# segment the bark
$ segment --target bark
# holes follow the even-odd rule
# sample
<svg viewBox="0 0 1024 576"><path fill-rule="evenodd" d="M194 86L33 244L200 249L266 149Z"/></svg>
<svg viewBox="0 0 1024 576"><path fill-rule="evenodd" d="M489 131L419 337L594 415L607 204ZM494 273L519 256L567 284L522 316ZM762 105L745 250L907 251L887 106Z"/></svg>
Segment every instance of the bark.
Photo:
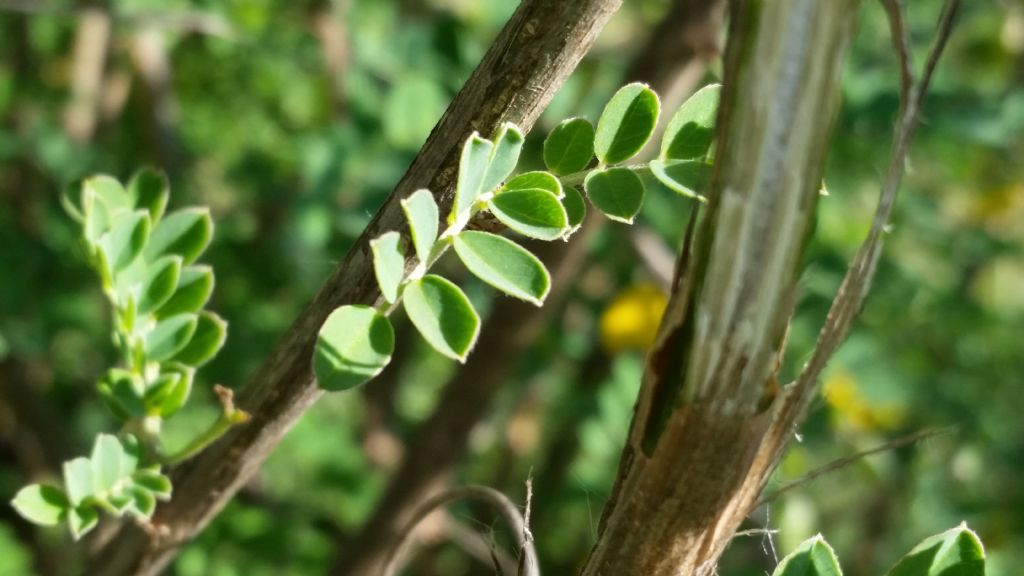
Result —
<svg viewBox="0 0 1024 576"><path fill-rule="evenodd" d="M826 149L839 95L839 76L857 5L855 0L816 2L809 0L742 0L732 3L723 95L717 130L716 168L706 214L677 264L677 282L648 363L615 489L603 515L598 541L584 569L583 575L648 576L711 574L723 549L754 503L792 429L788 426L772 426L778 395L778 364L795 298L796 277L818 192Z"/></svg>
<svg viewBox="0 0 1024 576"><path fill-rule="evenodd" d="M464 454L470 431L485 416L492 401L520 360L523 354L535 341L550 320L551 311L558 308L558 302L581 269L586 253L584 238L575 237L569 242L535 243L529 248L549 266L553 266L552 290L544 307L538 309L529 304L510 298L503 298L496 303L481 332L475 351L448 384L431 416L419 426L406 450L402 464L391 480L380 502L359 534L348 546L340 549L331 573L346 576L376 576L382 573L388 555L413 517L419 504L444 489L451 471Z"/></svg>
<svg viewBox="0 0 1024 576"><path fill-rule="evenodd" d="M314 381L310 363L319 326L333 309L343 304L373 304L381 298L373 273L369 240L388 230L397 230L408 236L399 201L420 187L430 187L444 213L450 205L460 146L473 129L489 135L507 120L529 130L545 106L594 41L599 31L618 7L622 0L524 0L449 108L400 182L349 253L272 351L250 383L239 394L237 404L253 416L248 424L232 430L219 442L173 472L174 500L159 508L153 520L154 529L145 531L129 524L95 557L90 574L115 576L125 574L155 575L175 556L179 547L204 527L248 479L296 421L321 395Z"/></svg>

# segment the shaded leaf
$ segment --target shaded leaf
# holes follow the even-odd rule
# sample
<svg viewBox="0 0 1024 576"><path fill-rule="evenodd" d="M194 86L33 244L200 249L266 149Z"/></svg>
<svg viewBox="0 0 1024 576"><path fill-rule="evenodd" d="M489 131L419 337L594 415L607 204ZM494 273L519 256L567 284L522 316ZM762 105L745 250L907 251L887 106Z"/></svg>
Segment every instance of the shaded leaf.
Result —
<svg viewBox="0 0 1024 576"><path fill-rule="evenodd" d="M439 224L439 212L436 202L428 189L420 189L401 202L402 207L409 225L413 243L418 259L422 262L427 262L433 245L437 239Z"/></svg>
<svg viewBox="0 0 1024 576"><path fill-rule="evenodd" d="M143 469L137 471L132 478L135 485L144 489L150 492L157 498L163 500L169 499L172 493L172 485L170 479L158 471L149 469Z"/></svg>
<svg viewBox="0 0 1024 576"><path fill-rule="evenodd" d="M538 306L542 304L550 289L550 276L541 261L528 251L511 240L487 232L465 231L454 237L453 247L467 269L483 281L509 295L532 303Z"/></svg>
<svg viewBox="0 0 1024 576"><path fill-rule="evenodd" d="M360 305L347 305L338 308L327 318L319 332L312 365L320 388L333 391L348 389L362 384L374 377L389 363L394 349L394 332L389 320L372 307Z"/></svg>
<svg viewBox="0 0 1024 576"><path fill-rule="evenodd" d="M670 189L686 197L704 199L703 193L707 190L711 174L711 166L703 161L669 161L653 160L649 165L652 175L660 182Z"/></svg>
<svg viewBox="0 0 1024 576"><path fill-rule="evenodd" d="M662 142L660 156L661 160L676 159L685 160L705 157L714 135L714 126L720 95L720 85L714 84L705 87L695 93L679 107L666 127Z"/></svg>
<svg viewBox="0 0 1024 576"><path fill-rule="evenodd" d="M657 95L646 85L641 83L632 83L618 90L606 106L598 122L595 135L594 148L597 158L604 164L615 164L629 159L641 150L651 136L656 126L660 106Z"/></svg>
<svg viewBox="0 0 1024 576"><path fill-rule="evenodd" d="M198 312L208 301L214 287L214 275L211 267L203 265L183 266L179 276L177 286L172 296L157 311L157 317L161 319L183 313L191 313Z"/></svg>
<svg viewBox="0 0 1024 576"><path fill-rule="evenodd" d="M128 185L127 192L135 207L143 209L149 212L152 222L158 222L164 213L168 202L169 194L169 183L165 173L151 168L143 168L134 174Z"/></svg>
<svg viewBox="0 0 1024 576"><path fill-rule="evenodd" d="M582 171L588 166L594 155L595 130L592 124L584 118L571 118L562 122L550 132L544 143L543 156L546 167L556 174L565 175Z"/></svg>
<svg viewBox="0 0 1024 576"><path fill-rule="evenodd" d="M183 261L180 256L170 255L161 258L147 267L146 274L141 283L141 293L137 305L138 314L148 314L163 305L174 295L179 283Z"/></svg>
<svg viewBox="0 0 1024 576"><path fill-rule="evenodd" d="M565 234L567 236L575 232L581 226L586 214L586 204L584 198L577 188L570 186L565 188L565 196L561 199L566 212L569 229Z"/></svg>
<svg viewBox="0 0 1024 576"><path fill-rule="evenodd" d="M105 403L115 416L123 421L145 416L145 408L142 399L144 385L140 377L121 369L111 369L98 382L97 389Z"/></svg>
<svg viewBox="0 0 1024 576"><path fill-rule="evenodd" d="M545 240L551 240L561 237L567 226L568 219L564 208L558 198L549 191L540 189L528 189L526 190L508 190L495 195L488 203L490 211L503 223L514 231L529 237Z"/></svg>
<svg viewBox="0 0 1024 576"><path fill-rule="evenodd" d="M168 371L168 375L172 375L176 374L178 376L163 397L155 407L161 417L166 418L174 414L183 407L189 397L193 381L194 370L184 366L179 367Z"/></svg>
<svg viewBox="0 0 1024 576"><path fill-rule="evenodd" d="M456 285L441 277L434 275L429 275L408 284L405 290L403 301L408 317L424 338L434 349L446 356L463 362L475 343L479 333L480 323L479 317L466 296Z"/></svg>
<svg viewBox="0 0 1024 576"><path fill-rule="evenodd" d="M611 219L626 223L631 223L643 204L645 189L641 178L632 170L625 168L612 168L603 170L596 170L589 173L584 183L587 194L594 206Z"/></svg>
<svg viewBox="0 0 1024 576"><path fill-rule="evenodd" d="M375 275L382 294L387 301L392 303L397 300L398 290L404 275L404 268L405 260L401 245L401 235L397 232L392 231L383 234L377 238L370 241L370 245L372 250Z"/></svg>
<svg viewBox="0 0 1024 576"><path fill-rule="evenodd" d="M73 508L69 508L67 518L73 539L76 541L95 527L98 521L98 514L96 510L89 506L78 506Z"/></svg>
<svg viewBox="0 0 1024 576"><path fill-rule="evenodd" d="M98 244L103 252L107 263L112 271L120 270L128 266L142 251L146 244L150 229L150 221L148 213L142 210L130 212L122 212L113 217L109 230L100 237Z"/></svg>

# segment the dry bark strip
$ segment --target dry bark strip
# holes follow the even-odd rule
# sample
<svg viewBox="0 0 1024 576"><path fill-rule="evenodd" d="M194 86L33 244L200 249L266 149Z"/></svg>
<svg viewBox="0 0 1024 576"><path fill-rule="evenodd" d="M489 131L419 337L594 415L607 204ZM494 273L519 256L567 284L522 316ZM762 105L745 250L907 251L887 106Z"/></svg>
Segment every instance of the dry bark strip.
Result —
<svg viewBox="0 0 1024 576"><path fill-rule="evenodd" d="M109 576L158 574L175 556L179 547L203 528L250 477L300 416L321 396L311 372L311 359L318 329L331 310L343 304L373 304L381 297L374 278L368 241L385 231L396 230L409 234L398 202L416 189L429 186L444 212L450 205L460 145L473 129L490 136L506 120L529 130L558 89L590 47L603 26L619 6L622 0L524 0L443 116L415 160L349 253L282 338L238 398L238 404L253 416L249 423L230 432L217 444L176 470L173 475L175 494L171 502L159 508L154 518L155 530L144 531L128 524L95 556L90 574Z"/></svg>
<svg viewBox="0 0 1024 576"><path fill-rule="evenodd" d="M667 576L709 574L756 496L743 490L771 421L778 362L794 303L798 268L818 194L829 137L839 99L839 75L858 3L853 0L740 0L731 4L723 96L719 117L716 171L709 202L690 252L685 249L677 268L678 280L648 363L615 489L602 517L599 540L584 569L584 576Z"/></svg>

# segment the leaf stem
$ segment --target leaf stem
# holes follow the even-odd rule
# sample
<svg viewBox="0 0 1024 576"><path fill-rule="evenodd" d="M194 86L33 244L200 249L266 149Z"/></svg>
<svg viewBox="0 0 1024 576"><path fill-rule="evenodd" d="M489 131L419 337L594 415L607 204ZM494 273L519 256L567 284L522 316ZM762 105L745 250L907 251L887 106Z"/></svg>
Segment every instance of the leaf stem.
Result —
<svg viewBox="0 0 1024 576"><path fill-rule="evenodd" d="M580 186L585 180L587 175L594 170L605 168L600 166L589 169L559 177L559 179L563 186ZM636 164L620 166L619 167L630 169L640 175L646 175L651 173L649 164L645 162Z"/></svg>
<svg viewBox="0 0 1024 576"><path fill-rule="evenodd" d="M222 406L222 412L216 421L206 430L173 455L164 458L164 463L169 466L174 466L197 454L216 441L235 425L247 422L250 417L248 413L235 407L233 401L233 391L221 385L215 385L214 390Z"/></svg>

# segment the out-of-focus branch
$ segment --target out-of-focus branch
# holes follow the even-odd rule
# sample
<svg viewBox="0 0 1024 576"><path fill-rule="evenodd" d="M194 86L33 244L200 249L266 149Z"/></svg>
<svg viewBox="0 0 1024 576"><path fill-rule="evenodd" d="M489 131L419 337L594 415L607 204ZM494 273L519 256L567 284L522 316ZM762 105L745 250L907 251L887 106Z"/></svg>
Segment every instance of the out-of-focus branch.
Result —
<svg viewBox="0 0 1024 576"><path fill-rule="evenodd" d="M105 7L91 6L82 9L78 16L78 22L73 51L71 77L71 98L64 112L64 128L70 139L79 142L84 142L91 139L96 129L104 71L111 32L111 20L109 12Z"/></svg>

